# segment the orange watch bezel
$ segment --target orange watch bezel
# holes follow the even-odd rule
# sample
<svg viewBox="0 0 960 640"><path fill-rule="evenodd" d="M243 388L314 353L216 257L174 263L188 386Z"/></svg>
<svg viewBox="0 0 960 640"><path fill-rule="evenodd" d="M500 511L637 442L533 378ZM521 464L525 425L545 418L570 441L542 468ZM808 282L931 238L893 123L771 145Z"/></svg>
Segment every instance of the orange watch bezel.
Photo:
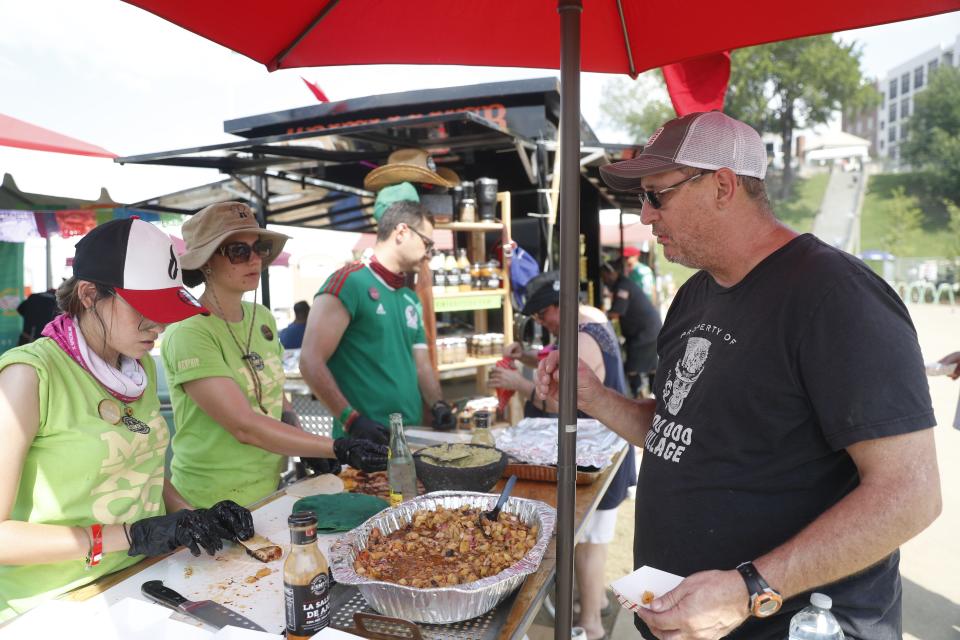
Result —
<svg viewBox="0 0 960 640"><path fill-rule="evenodd" d="M772 616L779 611L783 604L783 600L782 596L774 591L770 590L761 592L752 596L751 601L751 615L758 618L764 618ZM761 611L762 607L769 602L776 602L776 607L769 611Z"/></svg>

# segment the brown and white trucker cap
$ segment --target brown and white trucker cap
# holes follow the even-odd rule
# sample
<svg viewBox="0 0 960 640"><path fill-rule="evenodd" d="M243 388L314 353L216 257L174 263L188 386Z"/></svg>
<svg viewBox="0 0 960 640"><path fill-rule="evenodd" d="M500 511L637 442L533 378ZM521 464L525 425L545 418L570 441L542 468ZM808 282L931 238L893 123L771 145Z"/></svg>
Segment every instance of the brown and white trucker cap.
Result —
<svg viewBox="0 0 960 640"><path fill-rule="evenodd" d="M669 121L652 135L641 153L634 158L600 167L600 174L608 186L619 191L639 190L641 178L683 167L692 167L710 170L728 168L736 174L763 179L767 168L766 149L758 133L751 127L718 111L692 113Z"/></svg>

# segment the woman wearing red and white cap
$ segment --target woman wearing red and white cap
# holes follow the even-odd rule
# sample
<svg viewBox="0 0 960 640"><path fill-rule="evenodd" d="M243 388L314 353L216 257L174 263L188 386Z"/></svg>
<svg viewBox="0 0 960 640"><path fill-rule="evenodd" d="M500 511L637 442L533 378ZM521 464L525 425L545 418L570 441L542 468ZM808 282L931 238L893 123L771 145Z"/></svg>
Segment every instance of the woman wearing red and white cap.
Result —
<svg viewBox="0 0 960 640"><path fill-rule="evenodd" d="M155 365L148 353L167 324L207 311L182 286L179 263L169 237L152 224L133 218L111 221L92 230L77 244L73 276L59 287L56 300L63 313L45 327L39 340L6 352L0 359L0 500L0 621L13 617L43 601L137 562L144 555L162 555L186 544L196 556L201 547L211 554L222 547L221 538L248 539L253 533L252 519L248 510L226 501L208 509L167 514L164 504L164 459L170 435L157 398Z"/></svg>

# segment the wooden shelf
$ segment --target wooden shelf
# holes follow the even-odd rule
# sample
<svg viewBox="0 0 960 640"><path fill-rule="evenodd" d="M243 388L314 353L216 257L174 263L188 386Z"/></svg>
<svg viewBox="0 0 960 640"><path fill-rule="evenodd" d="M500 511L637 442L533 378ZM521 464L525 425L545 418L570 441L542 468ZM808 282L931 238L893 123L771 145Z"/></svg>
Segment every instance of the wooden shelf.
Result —
<svg viewBox="0 0 960 640"><path fill-rule="evenodd" d="M448 223L438 223L434 229L444 229L454 231L461 231L465 232L474 231L497 231L502 230L504 226L502 222L476 222L472 223L466 222L452 222Z"/></svg>
<svg viewBox="0 0 960 640"><path fill-rule="evenodd" d="M440 293L434 293L434 299L448 299L469 298L473 298L494 295L501 296L505 295L506 290L502 288L500 289L483 289L460 292Z"/></svg>
<svg viewBox="0 0 960 640"><path fill-rule="evenodd" d="M464 369L470 369L494 365L501 359L499 356L489 356L491 357L477 358L467 358L465 361L461 362L446 364L441 364L437 367L440 372Z"/></svg>

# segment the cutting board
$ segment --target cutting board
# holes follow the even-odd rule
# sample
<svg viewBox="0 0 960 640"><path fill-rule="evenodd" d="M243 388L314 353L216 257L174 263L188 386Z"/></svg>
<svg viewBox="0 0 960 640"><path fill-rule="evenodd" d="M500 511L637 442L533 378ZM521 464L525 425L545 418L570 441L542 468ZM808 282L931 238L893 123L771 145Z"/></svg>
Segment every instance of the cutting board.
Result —
<svg viewBox="0 0 960 640"><path fill-rule="evenodd" d="M285 495L253 511L255 531L283 547L284 555L280 560L264 564L247 555L239 545L226 541L223 549L213 557L204 553L199 557L192 556L188 550L184 549L107 590L102 595L109 606L125 597L146 599L140 592L140 585L145 581L158 579L190 600L214 600L249 618L271 633L281 633L285 625L282 572L283 562L290 550L287 520L298 497ZM318 535L318 544L329 560L329 548L340 534ZM269 568L270 574L256 579L257 571Z"/></svg>

